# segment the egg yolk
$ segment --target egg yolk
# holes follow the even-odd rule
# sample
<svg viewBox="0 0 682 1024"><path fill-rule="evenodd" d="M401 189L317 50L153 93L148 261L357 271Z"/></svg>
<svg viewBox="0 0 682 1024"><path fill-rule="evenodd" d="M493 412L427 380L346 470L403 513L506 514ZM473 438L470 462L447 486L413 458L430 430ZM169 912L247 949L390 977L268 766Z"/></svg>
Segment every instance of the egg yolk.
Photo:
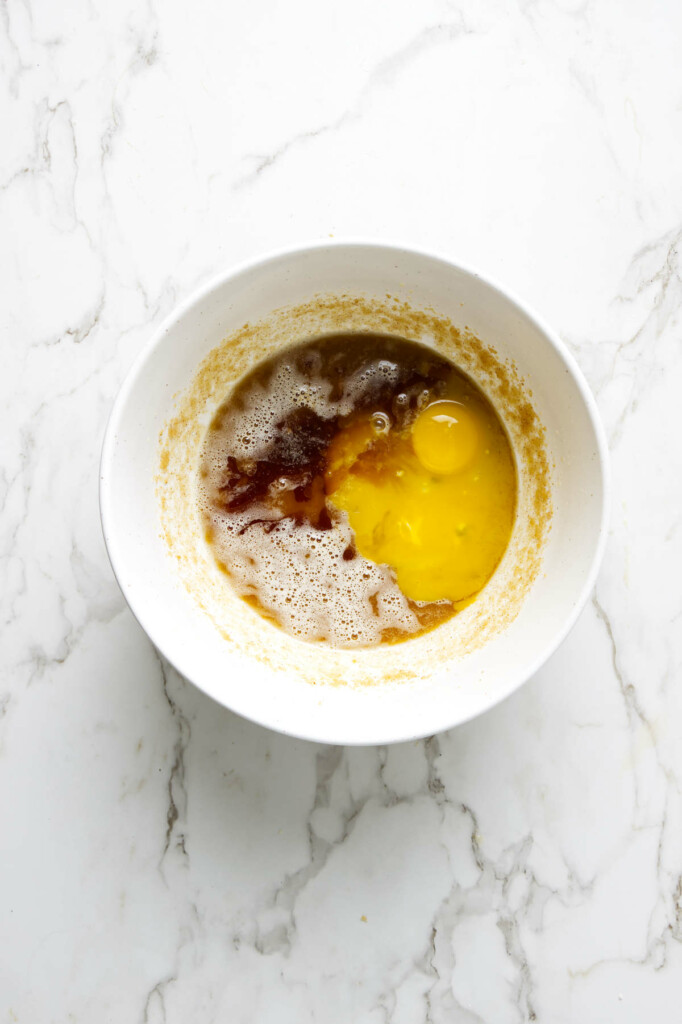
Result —
<svg viewBox="0 0 682 1024"><path fill-rule="evenodd" d="M478 432L474 415L459 401L435 401L416 418L412 431L412 442L419 461L428 472L443 475L458 473L467 466L475 456L478 445Z"/></svg>
<svg viewBox="0 0 682 1024"><path fill-rule="evenodd" d="M463 404L445 400L432 403L418 416L412 427L412 442L416 455L426 471L440 475L447 475L460 471L470 464L476 453L479 435L475 417Z"/></svg>
<svg viewBox="0 0 682 1024"><path fill-rule="evenodd" d="M359 553L376 563L391 565L404 595L417 602L452 601L456 608L466 607L488 581L502 558L511 534L516 503L516 473L508 439L496 415L486 401L439 400L429 404L403 432L386 426L386 417L362 415L349 423L332 441L327 456L325 487L330 503L347 513Z"/></svg>

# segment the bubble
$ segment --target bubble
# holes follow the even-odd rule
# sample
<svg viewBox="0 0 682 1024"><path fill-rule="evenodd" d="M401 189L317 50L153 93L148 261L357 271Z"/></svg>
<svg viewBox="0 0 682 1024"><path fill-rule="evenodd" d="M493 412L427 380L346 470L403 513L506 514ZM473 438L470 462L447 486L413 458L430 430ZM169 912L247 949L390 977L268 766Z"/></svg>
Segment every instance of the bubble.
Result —
<svg viewBox="0 0 682 1024"><path fill-rule="evenodd" d="M372 414L370 423L375 432L379 434L386 434L390 429L391 423L389 417L384 413L379 411Z"/></svg>

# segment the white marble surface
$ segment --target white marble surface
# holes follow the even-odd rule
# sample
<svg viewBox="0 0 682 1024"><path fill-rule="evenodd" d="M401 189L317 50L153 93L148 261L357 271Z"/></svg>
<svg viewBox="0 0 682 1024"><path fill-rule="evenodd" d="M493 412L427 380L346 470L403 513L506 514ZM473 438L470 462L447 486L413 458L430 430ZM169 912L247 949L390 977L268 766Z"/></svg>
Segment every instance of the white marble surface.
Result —
<svg viewBox="0 0 682 1024"><path fill-rule="evenodd" d="M0 319L2 346L0 453L2 632L0 636L0 1021L315 1024L627 1024L679 1022L682 967L682 412L682 77L682 7L673 0L347 0L343 3L199 0L3 0L0 4ZM610 543L595 597L562 649L520 693L484 718L428 741L385 749L326 749L272 735L217 707L162 665L119 596L103 550L96 504L100 441L111 400L135 354L173 305L215 271L279 245L349 234L411 242L477 265L523 295L558 329L578 358L598 397L613 452L615 495Z"/></svg>

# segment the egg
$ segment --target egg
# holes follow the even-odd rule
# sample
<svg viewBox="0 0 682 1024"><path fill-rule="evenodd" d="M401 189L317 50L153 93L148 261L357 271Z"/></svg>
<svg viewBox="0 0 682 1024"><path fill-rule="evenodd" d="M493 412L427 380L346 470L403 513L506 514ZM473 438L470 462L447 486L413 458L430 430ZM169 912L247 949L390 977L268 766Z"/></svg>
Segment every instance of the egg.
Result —
<svg viewBox="0 0 682 1024"><path fill-rule="evenodd" d="M516 475L513 455L504 429L492 406L468 383L459 394L432 402L416 415L410 427L401 431L389 429L378 438L371 414L353 420L335 436L328 454L326 482L328 501L347 514L358 549L365 558L391 566L403 594L417 602L451 601L459 610L471 602L490 579L506 549L513 526L516 497Z"/></svg>
<svg viewBox="0 0 682 1024"><path fill-rule="evenodd" d="M416 455L426 471L440 475L448 475L459 472L469 465L475 457L479 443L479 430L476 423L476 417L464 404L452 401L443 400L432 403L418 415L412 427L412 442Z"/></svg>

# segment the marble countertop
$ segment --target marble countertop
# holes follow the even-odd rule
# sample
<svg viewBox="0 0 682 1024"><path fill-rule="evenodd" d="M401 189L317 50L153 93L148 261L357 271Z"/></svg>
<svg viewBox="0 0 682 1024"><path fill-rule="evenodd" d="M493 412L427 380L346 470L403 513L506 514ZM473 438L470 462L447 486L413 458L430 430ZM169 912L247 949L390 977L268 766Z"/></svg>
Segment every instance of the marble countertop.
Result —
<svg viewBox="0 0 682 1024"><path fill-rule="evenodd" d="M0 522L2 629L0 636L0 1021L285 1024L627 1024L679 1022L682 961L682 443L682 78L682 7L671 0L464 0L224 3L171 0L2 0L0 7L0 328L2 332ZM479 267L527 299L564 337L591 382L609 434L615 489L609 546L594 597L560 651L522 691L480 720L423 742L369 749L326 748L273 735L214 705L163 665L127 610L110 571L100 532L97 493L99 446L112 399L136 353L170 309L213 273L276 246L349 235L410 242Z"/></svg>

